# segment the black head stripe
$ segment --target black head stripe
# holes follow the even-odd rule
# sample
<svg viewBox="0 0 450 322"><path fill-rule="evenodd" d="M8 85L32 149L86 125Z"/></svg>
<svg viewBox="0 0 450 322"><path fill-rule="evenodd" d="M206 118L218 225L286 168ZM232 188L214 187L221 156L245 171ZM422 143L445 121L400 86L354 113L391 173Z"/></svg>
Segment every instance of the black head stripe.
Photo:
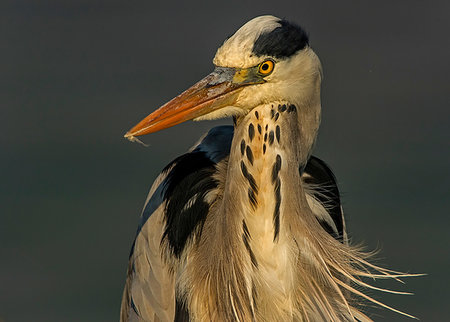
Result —
<svg viewBox="0 0 450 322"><path fill-rule="evenodd" d="M277 58L287 58L306 47L309 43L308 37L305 31L299 26L289 22L283 19L279 21L280 26L267 33L261 34L255 42L252 51L256 56L269 56Z"/></svg>

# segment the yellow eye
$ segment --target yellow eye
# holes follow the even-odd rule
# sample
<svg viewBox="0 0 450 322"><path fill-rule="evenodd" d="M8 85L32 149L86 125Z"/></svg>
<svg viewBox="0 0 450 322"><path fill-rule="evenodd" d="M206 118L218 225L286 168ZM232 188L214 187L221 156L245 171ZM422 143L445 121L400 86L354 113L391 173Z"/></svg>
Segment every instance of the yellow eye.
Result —
<svg viewBox="0 0 450 322"><path fill-rule="evenodd" d="M263 62L259 65L259 73L265 76L270 74L273 71L275 63L271 60L267 60Z"/></svg>

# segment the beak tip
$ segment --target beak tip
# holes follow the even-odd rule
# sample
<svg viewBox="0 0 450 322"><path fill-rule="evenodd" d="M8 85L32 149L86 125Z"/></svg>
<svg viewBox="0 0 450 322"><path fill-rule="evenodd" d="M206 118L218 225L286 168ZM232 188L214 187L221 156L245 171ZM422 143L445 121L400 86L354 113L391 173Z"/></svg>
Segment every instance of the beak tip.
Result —
<svg viewBox="0 0 450 322"><path fill-rule="evenodd" d="M127 132L124 134L124 138L129 139L127 140L132 140L134 136L133 135L133 134L128 131L129 132Z"/></svg>
<svg viewBox="0 0 450 322"><path fill-rule="evenodd" d="M126 134L125 132L124 138L125 138L131 142L136 142L141 144L145 146L146 147L148 147L148 145L136 138L134 135L136 132L132 133L131 132L127 132Z"/></svg>

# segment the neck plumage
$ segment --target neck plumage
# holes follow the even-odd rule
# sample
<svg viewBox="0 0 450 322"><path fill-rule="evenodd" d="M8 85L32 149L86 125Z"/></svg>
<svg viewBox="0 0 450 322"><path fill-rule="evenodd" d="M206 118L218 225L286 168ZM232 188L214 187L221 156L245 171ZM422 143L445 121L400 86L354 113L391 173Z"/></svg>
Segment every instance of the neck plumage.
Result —
<svg viewBox="0 0 450 322"><path fill-rule="evenodd" d="M191 304L199 308L196 318L200 320L249 321L253 319L272 320L289 319L300 314L292 311L298 310L295 297L297 281L297 260L299 256L299 244L304 241L292 238L294 229L297 233L311 225L299 222L299 213L305 213L304 221L315 221L308 206L301 182L299 169L305 165L315 138L319 120L320 106L313 107L316 114L305 119L298 116L312 113L304 113L301 106L281 102L256 107L248 114L237 121L229 158L227 163L219 164L218 172L222 174L219 187L223 192L223 197L212 205L207 219L202 230L202 242L196 255L195 262L204 262L208 264L196 272L201 285L186 285L186 289L195 290L191 297ZM202 294L210 294L210 303L196 303ZM212 313L209 308L216 308Z"/></svg>
<svg viewBox="0 0 450 322"><path fill-rule="evenodd" d="M258 307L258 314L268 320L278 320L292 316L294 308L293 299L294 288L296 284L296 262L298 246L293 238L292 228L298 224L298 213L310 212L301 182L299 168L303 168L307 161L315 138L319 116L313 116L302 120L301 116L308 114L299 107L287 103L282 102L255 107L248 115L236 121L235 132L229 159L226 183L224 188L223 215L227 217L234 217L236 226L240 224L237 235L242 239L242 251L247 262L247 275L251 281L252 297L254 305Z"/></svg>
<svg viewBox="0 0 450 322"><path fill-rule="evenodd" d="M266 242L272 244L279 238L281 215L285 197L290 195L282 191L294 191L301 189L299 167L303 167L306 163L314 138L305 136L305 132L299 123L296 105L280 103L258 106L247 115L236 122L235 132L229 158L226 182L224 189L223 208L231 205L240 209L224 209L225 213L239 213L250 234L255 235L263 235L267 242L260 241L266 246Z"/></svg>

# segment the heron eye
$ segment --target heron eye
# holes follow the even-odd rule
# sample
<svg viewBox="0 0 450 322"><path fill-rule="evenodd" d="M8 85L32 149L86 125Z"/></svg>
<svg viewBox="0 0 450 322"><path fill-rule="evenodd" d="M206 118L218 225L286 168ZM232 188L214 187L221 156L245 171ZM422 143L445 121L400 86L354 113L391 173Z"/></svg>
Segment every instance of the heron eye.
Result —
<svg viewBox="0 0 450 322"><path fill-rule="evenodd" d="M273 71L275 63L271 60L267 60L263 62L259 65L259 73L265 76L270 74Z"/></svg>

